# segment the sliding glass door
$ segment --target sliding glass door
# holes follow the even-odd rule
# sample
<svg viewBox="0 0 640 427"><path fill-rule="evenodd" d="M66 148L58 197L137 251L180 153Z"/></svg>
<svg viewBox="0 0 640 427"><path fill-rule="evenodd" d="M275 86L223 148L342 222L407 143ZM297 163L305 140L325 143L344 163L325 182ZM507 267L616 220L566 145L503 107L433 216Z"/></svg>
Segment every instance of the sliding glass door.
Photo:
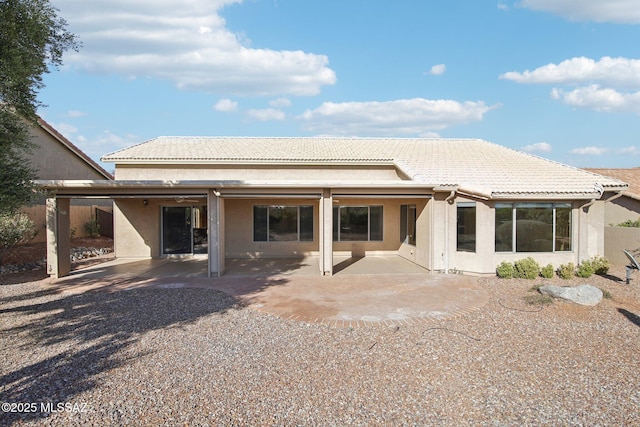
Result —
<svg viewBox="0 0 640 427"><path fill-rule="evenodd" d="M166 206L162 208L162 253L166 255L177 254L196 254L207 253L208 244L207 229L207 213L206 206Z"/></svg>

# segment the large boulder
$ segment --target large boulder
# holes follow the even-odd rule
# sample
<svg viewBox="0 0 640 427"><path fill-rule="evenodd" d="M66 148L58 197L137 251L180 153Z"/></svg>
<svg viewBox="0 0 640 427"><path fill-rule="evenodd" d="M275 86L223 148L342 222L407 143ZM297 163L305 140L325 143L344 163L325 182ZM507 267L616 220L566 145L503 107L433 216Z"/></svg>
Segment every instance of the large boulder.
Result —
<svg viewBox="0 0 640 427"><path fill-rule="evenodd" d="M598 288L593 286L584 284L576 287L566 287L547 285L540 287L539 291L543 294L549 295L553 297L573 302L577 304L589 306L594 306L601 302L603 295L602 291Z"/></svg>

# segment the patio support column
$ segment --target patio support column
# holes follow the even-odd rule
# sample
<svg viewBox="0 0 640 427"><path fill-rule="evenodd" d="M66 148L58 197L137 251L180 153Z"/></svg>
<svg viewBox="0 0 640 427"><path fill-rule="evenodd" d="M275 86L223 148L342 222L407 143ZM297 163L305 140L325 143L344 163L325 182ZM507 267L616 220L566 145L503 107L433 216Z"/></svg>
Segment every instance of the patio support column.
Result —
<svg viewBox="0 0 640 427"><path fill-rule="evenodd" d="M320 256L319 265L321 274L324 275L331 276L333 272L333 198L330 189L324 189L320 201L319 224L319 231L320 237L319 242Z"/></svg>
<svg viewBox="0 0 640 427"><path fill-rule="evenodd" d="M208 194L209 235L208 244L209 278L213 275L219 277L223 274L225 266L224 228L224 201L216 190L210 190Z"/></svg>
<svg viewBox="0 0 640 427"><path fill-rule="evenodd" d="M67 275L71 271L70 252L71 247L70 240L70 199L47 198L46 203L46 226L47 248L47 272L53 279Z"/></svg>

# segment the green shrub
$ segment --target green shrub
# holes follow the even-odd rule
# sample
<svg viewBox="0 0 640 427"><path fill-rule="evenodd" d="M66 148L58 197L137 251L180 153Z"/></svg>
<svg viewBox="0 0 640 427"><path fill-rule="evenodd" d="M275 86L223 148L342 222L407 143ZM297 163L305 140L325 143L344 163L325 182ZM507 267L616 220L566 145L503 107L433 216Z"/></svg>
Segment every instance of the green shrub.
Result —
<svg viewBox="0 0 640 427"><path fill-rule="evenodd" d="M563 279L570 279L575 276L575 273L576 269L574 264L573 263L569 263L567 264L562 264L558 269L558 276Z"/></svg>
<svg viewBox="0 0 640 427"><path fill-rule="evenodd" d="M631 227L636 228L640 227L640 217L637 221L627 220L623 222L616 225L618 227Z"/></svg>
<svg viewBox="0 0 640 427"><path fill-rule="evenodd" d="M514 277L519 278L530 279L534 279L538 277L540 273L540 267L538 263L532 257L527 257L527 258L514 262Z"/></svg>
<svg viewBox="0 0 640 427"><path fill-rule="evenodd" d="M100 226L96 219L92 219L84 224L84 228L87 235L91 237L99 237L100 235Z"/></svg>
<svg viewBox="0 0 640 427"><path fill-rule="evenodd" d="M15 246L30 241L37 233L37 229L32 220L25 213L14 214L16 215L4 214L0 214L0 259L6 251Z"/></svg>
<svg viewBox="0 0 640 427"><path fill-rule="evenodd" d="M496 272L498 277L504 279L508 279L513 278L514 274L514 265L511 263L504 261L502 263L497 266Z"/></svg>
<svg viewBox="0 0 640 427"><path fill-rule="evenodd" d="M610 266L610 264L607 258L603 257L593 257L591 261L594 267L594 273L600 275L604 275L608 273Z"/></svg>
<svg viewBox="0 0 640 427"><path fill-rule="evenodd" d="M548 279L553 278L555 273L554 270L553 266L550 264L548 264L548 265L542 268L541 271L541 276Z"/></svg>
<svg viewBox="0 0 640 427"><path fill-rule="evenodd" d="M613 298L611 293L608 291L604 289L600 288L603 294L603 298L607 299L611 299Z"/></svg>
<svg viewBox="0 0 640 427"><path fill-rule="evenodd" d="M588 278L593 275L594 271L595 271L594 266L591 260L583 260L578 266L576 271L576 275L582 278Z"/></svg>

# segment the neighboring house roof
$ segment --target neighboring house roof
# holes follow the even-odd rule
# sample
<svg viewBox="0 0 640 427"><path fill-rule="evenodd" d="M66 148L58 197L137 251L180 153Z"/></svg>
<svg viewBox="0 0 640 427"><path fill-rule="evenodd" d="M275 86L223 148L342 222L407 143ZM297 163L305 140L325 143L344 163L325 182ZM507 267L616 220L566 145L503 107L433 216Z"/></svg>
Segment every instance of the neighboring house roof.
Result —
<svg viewBox="0 0 640 427"><path fill-rule="evenodd" d="M628 187L624 182L555 162L478 139L375 138L292 137L288 138L262 137L160 137L105 155L101 160L118 164L285 164L290 165L321 164L393 164L412 181L440 187L454 186L460 191L491 198L552 197L600 197L603 191L620 191Z"/></svg>
<svg viewBox="0 0 640 427"><path fill-rule="evenodd" d="M636 200L640 200L640 168L587 168L585 170L602 175L621 180L629 184L628 190L623 192L623 194Z"/></svg>
<svg viewBox="0 0 640 427"><path fill-rule="evenodd" d="M47 133L70 151L78 158L85 163L91 169L92 169L107 180L114 180L113 175L108 172L83 152L43 119L38 116L38 125ZM63 165L58 165L59 169L65 166Z"/></svg>

